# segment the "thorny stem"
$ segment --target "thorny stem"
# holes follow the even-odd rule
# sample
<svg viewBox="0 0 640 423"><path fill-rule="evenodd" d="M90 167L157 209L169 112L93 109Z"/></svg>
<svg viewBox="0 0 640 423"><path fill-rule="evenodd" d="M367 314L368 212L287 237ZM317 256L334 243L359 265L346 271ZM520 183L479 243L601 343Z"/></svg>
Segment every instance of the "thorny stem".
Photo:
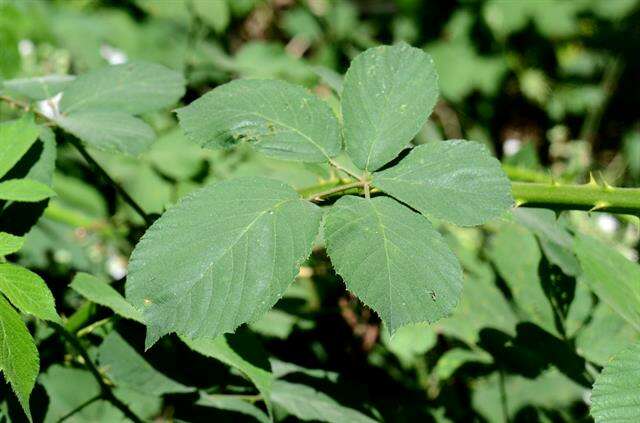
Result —
<svg viewBox="0 0 640 423"><path fill-rule="evenodd" d="M114 395L111 386L106 383L103 376L91 359L87 351L75 335L66 330L63 326L57 323L48 323L61 337L65 339L82 358L87 368L99 384L101 391L101 398L108 401L116 407L129 419L136 423L142 423L143 421L129 409L129 407Z"/></svg>
<svg viewBox="0 0 640 423"><path fill-rule="evenodd" d="M593 181L582 185L565 185L550 183L532 183L512 182L512 191L517 206L537 208L546 208L556 210L570 210L603 211L615 213L640 215L640 188L621 188L598 184Z"/></svg>
<svg viewBox="0 0 640 423"><path fill-rule="evenodd" d="M640 188L625 188L613 187L606 184L598 184L593 179L590 183L581 185L565 185L554 182L542 183L512 182L512 191L517 207L544 208L560 211L567 210L599 211L640 216ZM354 182L340 183L333 180L320 185L300 190L309 200L318 202L329 196L342 195L347 191L363 187L365 198L369 187L369 193L377 191L368 180L359 180Z"/></svg>
<svg viewBox="0 0 640 423"><path fill-rule="evenodd" d="M616 213L629 214L640 216L640 188L617 188L606 185L599 185L592 182L584 185L562 185L552 181L547 182L535 175L536 183L512 182L512 190L517 206L523 207L546 208L556 210L571 210L604 211ZM370 182L366 176L359 175L345 168L333 159L329 158L329 163L335 168L354 178L356 182L348 182L332 181L320 186L301 190L302 193L309 193L306 198L312 201L320 201L325 197L340 193L357 188L364 188L364 194L368 198L371 192ZM94 167L96 171L110 183L127 203L141 216L149 226L153 221L123 188L110 177L107 173L88 153L76 137L70 137L72 143L86 160ZM18 107L26 111L32 111L50 121L46 115L26 103L1 94L0 100L5 101L13 107ZM521 179L523 175L514 175L514 168L509 175L512 179ZM532 175L524 175L527 179Z"/></svg>

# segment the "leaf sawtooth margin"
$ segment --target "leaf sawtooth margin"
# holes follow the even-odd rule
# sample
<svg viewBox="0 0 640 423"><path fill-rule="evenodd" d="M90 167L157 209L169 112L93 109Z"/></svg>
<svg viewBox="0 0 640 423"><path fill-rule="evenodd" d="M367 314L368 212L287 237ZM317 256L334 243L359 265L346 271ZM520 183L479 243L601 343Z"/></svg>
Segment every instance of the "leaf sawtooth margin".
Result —
<svg viewBox="0 0 640 423"><path fill-rule="evenodd" d="M432 323L450 314L458 303L462 290L462 271L457 259L439 234L425 217L410 210L390 197L376 197L369 199L352 196L344 196L334 204L325 217L324 232L328 254L336 271L344 280L348 289L380 315L392 335L400 326L427 321Z"/></svg>
<svg viewBox="0 0 640 423"><path fill-rule="evenodd" d="M161 336L172 331L190 338L211 337L235 330L239 325L256 320L274 305L294 279L302 262L307 259L319 229L321 214L319 207L301 198L293 188L281 182L267 178L246 177L221 182L204 187L187 196L177 205L171 208L150 227L132 253L126 287L126 298L137 308L143 310L144 319L148 326L147 348Z"/></svg>
<svg viewBox="0 0 640 423"><path fill-rule="evenodd" d="M344 126L343 131L347 153L359 168L368 171L375 171L392 160L407 146L422 127L434 108L438 98L438 76L432 58L426 53L405 43L400 43L392 46L381 46L368 49L357 56L352 62L345 76L341 98L341 102Z"/></svg>
<svg viewBox="0 0 640 423"><path fill-rule="evenodd" d="M475 226L500 216L514 204L511 192L511 185L498 160L490 155L486 148L480 143L462 140L451 140L424 144L413 148L409 154L396 165L373 175L373 185L424 214L448 221L461 226Z"/></svg>
<svg viewBox="0 0 640 423"><path fill-rule="evenodd" d="M279 80L239 79L217 87L187 106L177 110L179 121L188 138L204 148L229 148L240 142L248 142L257 150L269 156L280 159L310 162L323 162L339 154L342 148L338 121L327 103L300 86Z"/></svg>

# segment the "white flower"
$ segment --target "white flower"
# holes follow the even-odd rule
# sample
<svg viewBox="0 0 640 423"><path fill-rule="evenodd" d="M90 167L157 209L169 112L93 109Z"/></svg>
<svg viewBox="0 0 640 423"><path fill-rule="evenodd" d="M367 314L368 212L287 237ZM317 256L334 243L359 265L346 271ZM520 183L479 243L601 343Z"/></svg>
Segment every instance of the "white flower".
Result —
<svg viewBox="0 0 640 423"><path fill-rule="evenodd" d="M507 156L512 156L518 152L521 149L522 145L522 141L518 139L512 138L508 138L503 144L503 151L506 157Z"/></svg>
<svg viewBox="0 0 640 423"><path fill-rule="evenodd" d="M127 54L122 51L107 44L103 44L100 48L100 55L112 65L116 65L126 63L128 60Z"/></svg>
<svg viewBox="0 0 640 423"><path fill-rule="evenodd" d="M59 108L58 107L63 94L62 92L48 99L43 100L38 103L38 108L42 114L49 118L54 118L58 113Z"/></svg>

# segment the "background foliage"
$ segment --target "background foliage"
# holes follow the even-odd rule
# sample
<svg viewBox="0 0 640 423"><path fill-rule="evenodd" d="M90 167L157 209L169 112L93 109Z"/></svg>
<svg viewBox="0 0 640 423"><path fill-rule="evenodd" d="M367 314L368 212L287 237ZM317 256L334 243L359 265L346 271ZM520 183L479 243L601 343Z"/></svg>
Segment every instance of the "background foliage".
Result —
<svg viewBox="0 0 640 423"><path fill-rule="evenodd" d="M335 178L329 166L281 161L241 144L232 149L205 150L185 139L173 109L190 103L217 86L239 77L277 78L305 86L337 110L344 72L355 55L370 47L404 41L431 54L439 74L440 99L413 143L465 138L481 142L497 156L511 180L587 183L591 171L599 183L631 187L640 185L640 80L640 4L635 0L452 1L212 0L61 1L1 0L0 5L0 57L1 95L14 99L39 102L38 114L51 117L55 108L67 113L54 127L34 124L43 120L6 101L0 104L0 255L6 258L0 265L0 369L0 421L23 421L29 408L33 421L125 421L121 403L140 419L167 421L301 421L592 421L609 421L607 406L590 408L592 384L610 360L592 396L604 398L617 383L612 374L637 372L640 319L638 218L612 214L519 209L477 228L461 228L442 221L434 223L463 266L463 297L452 315L435 323L401 327L392 338L377 315L351 295L334 271L322 245L317 245L292 286L263 318L215 340L188 340L169 334L145 352L145 328L139 311L122 298L130 254L146 228L146 222L74 147L77 137L90 144L87 151L152 219L202 185L237 177L268 176L301 190ZM131 72L154 76L114 92L107 65L126 63ZM60 328L74 335L89 354L83 357ZM9 359L16 350L23 363L12 370ZM89 359L97 364L98 378L85 365ZM61 102L50 96L70 86Z"/></svg>

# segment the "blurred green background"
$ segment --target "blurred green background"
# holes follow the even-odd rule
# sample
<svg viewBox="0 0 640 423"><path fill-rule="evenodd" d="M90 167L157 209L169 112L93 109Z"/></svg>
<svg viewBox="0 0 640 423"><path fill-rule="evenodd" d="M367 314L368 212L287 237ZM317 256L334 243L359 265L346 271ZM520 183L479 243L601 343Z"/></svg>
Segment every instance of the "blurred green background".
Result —
<svg viewBox="0 0 640 423"><path fill-rule="evenodd" d="M0 0L0 75L3 81L51 74L74 75L109 64L139 59L160 63L184 73L188 83L185 105L217 86L238 77L278 78L304 85L337 108L342 76L352 58L368 47L404 41L431 53L440 76L441 99L415 143L462 138L483 142L499 157L512 180L585 183L593 171L599 179L618 186L640 186L640 0L480 0L476 1L366 0L103 0ZM390 341L376 316L349 294L331 269L323 250L318 248L282 301L262 320L249 327L273 359L327 372L291 371L296 381L317 387L347 405L388 421L502 421L505 413L514 421L588 421L587 383L571 370L573 363L601 366L619 346L639 336L576 281L571 254L561 272L551 264L562 253L522 225L504 229L499 223L480 229L458 229L443 224L441 228L472 281L455 315L432 326L408 327ZM43 166L57 165L52 182L57 194L29 234L18 263L38 271L53 290L61 313L71 317L87 303L66 287L77 270L109 278L121 290L129 253L144 229L142 221L60 136L55 157L53 141L44 142ZM185 139L171 110L144 115L159 135L150 150L135 158L89 151L147 212L159 214L185 194L206 183L239 175L262 175L284 180L300 189L331 177L328 167L270 160L245 146L223 151L202 150ZM205 390L242 383L226 367L194 354L169 336L144 355L154 366L178 381ZM538 284L553 277L570 279L575 287L565 309L563 343L540 332L546 321L514 311L513 302L537 300L513 297L512 284ZM577 229L600 236L632 260L638 260L638 225L631 219L604 214L567 213L556 223L552 212L537 215L565 237ZM63 401L55 380L77 377L61 367L68 361L45 328L33 323L40 346L42 379L34 395L36 420L45 418L49 404ZM243 421L251 419L204 405L194 406L193 395L173 395L163 399L147 398L147 416L188 421ZM112 322L141 351L144 328L129 321ZM0 214L0 228L16 228L16 212ZM6 419L16 412L8 393L0 392ZM19 115L4 102L0 106L2 121ZM76 421L109 421L109 414L96 414ZM512 251L526 251L524 261L511 260ZM506 387L509 403L503 405L499 389ZM553 358L539 348L550 347Z"/></svg>

